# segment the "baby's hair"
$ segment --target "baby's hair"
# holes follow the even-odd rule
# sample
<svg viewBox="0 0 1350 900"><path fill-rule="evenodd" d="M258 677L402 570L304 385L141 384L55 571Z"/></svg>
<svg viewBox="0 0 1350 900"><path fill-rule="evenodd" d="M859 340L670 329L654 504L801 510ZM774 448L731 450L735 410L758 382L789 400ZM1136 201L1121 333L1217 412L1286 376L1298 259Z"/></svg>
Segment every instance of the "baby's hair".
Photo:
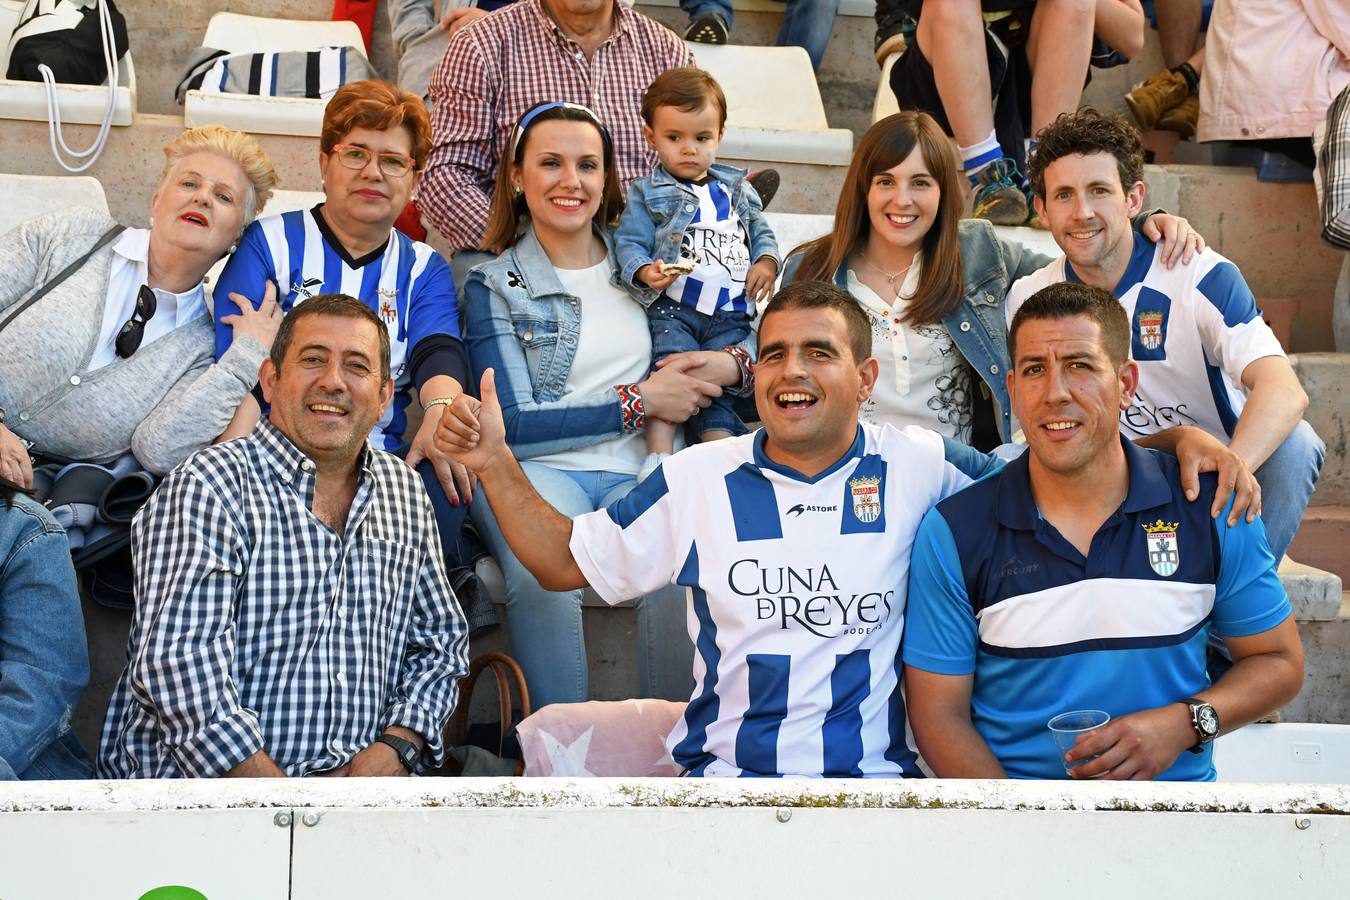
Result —
<svg viewBox="0 0 1350 900"><path fill-rule="evenodd" d="M657 107L672 107L685 112L696 112L705 108L710 101L715 104L719 114L718 131L724 128L727 116L727 102L721 87L709 73L701 69L689 67L677 67L668 69L657 76L644 94L641 105L641 114L648 127L654 127L654 115Z"/></svg>

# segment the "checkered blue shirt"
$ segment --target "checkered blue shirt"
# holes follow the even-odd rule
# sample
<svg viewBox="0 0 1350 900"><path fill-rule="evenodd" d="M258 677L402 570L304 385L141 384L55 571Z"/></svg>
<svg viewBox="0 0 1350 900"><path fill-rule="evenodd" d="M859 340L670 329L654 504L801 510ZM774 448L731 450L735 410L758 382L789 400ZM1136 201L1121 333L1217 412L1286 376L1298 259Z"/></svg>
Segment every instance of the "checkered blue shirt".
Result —
<svg viewBox="0 0 1350 900"><path fill-rule="evenodd" d="M174 471L138 515L132 529L136 604L126 668L115 688L101 740L98 767L100 778L218 776L262 749L291 777L343 766L391 724L408 728L427 739L421 765L439 765L443 755L441 731L455 704L458 678L465 672L466 630L462 613L445 577L432 509L417 474L394 456L367 447L359 461L360 476L343 537L313 515L315 465L265 418L249 437L199 451Z"/></svg>

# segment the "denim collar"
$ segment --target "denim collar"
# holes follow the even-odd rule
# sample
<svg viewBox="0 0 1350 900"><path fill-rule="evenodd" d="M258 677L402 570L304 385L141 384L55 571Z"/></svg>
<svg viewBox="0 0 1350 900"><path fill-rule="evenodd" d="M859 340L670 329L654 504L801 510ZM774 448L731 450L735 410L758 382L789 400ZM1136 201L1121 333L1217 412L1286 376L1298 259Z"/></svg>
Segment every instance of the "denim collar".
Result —
<svg viewBox="0 0 1350 900"><path fill-rule="evenodd" d="M734 188L748 176L748 170L721 163L714 163L709 167L709 172L714 179ZM677 178L667 171L662 164L658 164L651 173L650 182L653 187L679 187L689 189L690 182Z"/></svg>
<svg viewBox="0 0 1350 900"><path fill-rule="evenodd" d="M566 293L557 276L554 265L539 241L530 222L509 252L513 266L510 271L521 278L532 300ZM605 243L608 261L614 269L616 255L612 232L608 229L595 228L596 232Z"/></svg>
<svg viewBox="0 0 1350 900"><path fill-rule="evenodd" d="M1156 245L1137 231L1133 233L1133 244L1130 260L1122 277L1112 290L1113 295L1118 299L1143 280L1151 267L1155 255ZM1081 279L1074 270L1066 256L1064 264L1065 281L1081 283Z"/></svg>
<svg viewBox="0 0 1350 900"><path fill-rule="evenodd" d="M1171 484L1150 451L1120 436L1126 459L1129 481L1128 492L1118 512L1132 514L1170 503L1173 497ZM1030 484L1029 473L1029 457L1033 451L1029 448L1005 466L999 474L997 517L1001 525L1014 530L1035 531L1040 516Z"/></svg>

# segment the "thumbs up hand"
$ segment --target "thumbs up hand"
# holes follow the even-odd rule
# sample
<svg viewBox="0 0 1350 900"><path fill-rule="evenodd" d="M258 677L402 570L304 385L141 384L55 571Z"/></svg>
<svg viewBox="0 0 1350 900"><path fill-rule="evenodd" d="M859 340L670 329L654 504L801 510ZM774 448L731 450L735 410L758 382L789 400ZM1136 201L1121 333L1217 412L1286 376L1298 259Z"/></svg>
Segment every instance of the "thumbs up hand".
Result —
<svg viewBox="0 0 1350 900"><path fill-rule="evenodd" d="M471 470L480 472L502 456L512 458L505 441L504 419L495 389L494 371L490 368L483 373L480 385L480 400L463 394L442 415L435 434L434 442L437 448Z"/></svg>

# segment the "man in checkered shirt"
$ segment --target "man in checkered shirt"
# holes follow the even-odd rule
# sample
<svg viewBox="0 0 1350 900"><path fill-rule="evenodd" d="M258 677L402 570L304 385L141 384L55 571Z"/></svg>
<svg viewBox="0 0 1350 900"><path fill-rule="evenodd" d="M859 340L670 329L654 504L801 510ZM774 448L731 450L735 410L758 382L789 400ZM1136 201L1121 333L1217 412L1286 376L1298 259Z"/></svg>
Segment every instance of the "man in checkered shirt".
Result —
<svg viewBox="0 0 1350 900"><path fill-rule="evenodd" d="M465 671L466 631L462 613L446 580L433 514L419 477L398 459L367 444L366 437L393 397L385 326L363 302L344 295L325 295L301 304L284 319L259 378L271 410L249 437L201 450L172 472L132 525L136 606L125 669L115 689L102 736L97 770L102 778L408 774L443 761L442 728L455 705L457 680Z"/></svg>
<svg viewBox="0 0 1350 900"><path fill-rule="evenodd" d="M658 160L641 133L640 98L653 79L668 68L697 65L691 52L673 31L613 0L519 0L457 31L431 81L433 145L416 203L456 251L476 251L484 233L493 183L504 146L520 115L539 101L569 101L594 109L611 131L618 177L623 185L650 173ZM459 286L470 264L489 258L478 252L457 253L453 265Z"/></svg>

